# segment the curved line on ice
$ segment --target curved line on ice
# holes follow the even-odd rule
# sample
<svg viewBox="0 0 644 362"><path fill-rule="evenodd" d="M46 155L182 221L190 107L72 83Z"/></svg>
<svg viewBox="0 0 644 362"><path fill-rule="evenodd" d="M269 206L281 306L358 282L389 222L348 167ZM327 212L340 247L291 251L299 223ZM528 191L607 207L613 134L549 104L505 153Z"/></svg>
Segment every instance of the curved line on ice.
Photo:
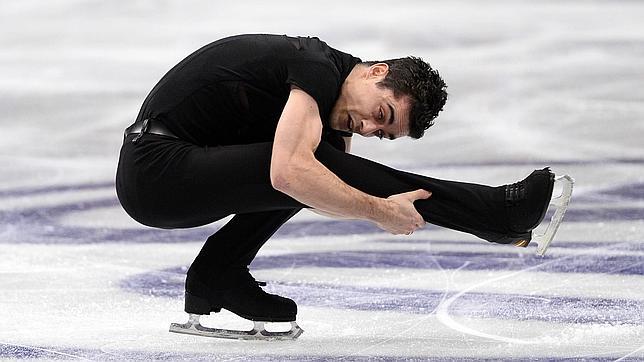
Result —
<svg viewBox="0 0 644 362"><path fill-rule="evenodd" d="M572 257L570 256L561 258L554 259L545 263L537 265L514 272L490 279L484 281L473 285L457 293L440 304L436 309L437 319L446 326L452 329L468 334L484 338L503 342L519 344L536 344L540 342L535 338L528 340L502 336L487 333L473 329L457 322L450 316L449 311L450 306L457 300L464 295L473 290L495 282L501 280L511 278L517 275L548 264Z"/></svg>
<svg viewBox="0 0 644 362"><path fill-rule="evenodd" d="M441 302L434 309L405 329L380 342L373 344L361 349L358 351L342 358L339 360L345 360L349 358L354 358L362 354L367 351L384 344L416 328L433 315L435 314L439 306L444 302L449 291L450 286L452 283L455 273L469 265L470 261L467 261L462 265L448 274L447 270L442 267L436 257L432 255L430 258L433 260L438 267L441 273L446 276L444 279L446 283L444 290L441 297ZM431 244L429 244L428 250L431 250Z"/></svg>
<svg viewBox="0 0 644 362"><path fill-rule="evenodd" d="M1 342L0 340L0 344L10 346L19 347L27 349L36 350L63 356L67 357L71 357L75 359L86 360L90 360L88 359L83 357L65 353L64 352L60 352L53 350L27 345L13 343Z"/></svg>
<svg viewBox="0 0 644 362"><path fill-rule="evenodd" d="M642 346L623 356L616 360L614 361L616 362L625 360L628 357L632 356L638 352L644 350L644 345L642 345Z"/></svg>

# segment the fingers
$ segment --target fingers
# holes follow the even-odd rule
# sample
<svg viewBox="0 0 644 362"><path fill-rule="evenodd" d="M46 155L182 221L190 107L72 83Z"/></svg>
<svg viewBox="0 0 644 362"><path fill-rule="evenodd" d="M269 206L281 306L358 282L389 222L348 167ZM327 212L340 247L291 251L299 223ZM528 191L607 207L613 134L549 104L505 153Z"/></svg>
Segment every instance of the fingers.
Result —
<svg viewBox="0 0 644 362"><path fill-rule="evenodd" d="M421 222L423 223L417 223L412 226L406 227L399 227L401 226L394 227L390 227L386 225L379 224L378 226L385 231L389 232L390 234L397 235L410 235L417 230L422 228L425 224L425 222Z"/></svg>
<svg viewBox="0 0 644 362"><path fill-rule="evenodd" d="M407 193L409 200L414 201L420 199L426 199L428 198L433 194L429 191L428 191L421 189L417 189L419 190L412 191Z"/></svg>
<svg viewBox="0 0 644 362"><path fill-rule="evenodd" d="M418 224L414 225L414 227L410 229L409 228L405 229L388 229L384 227L382 227L384 231L385 230L394 235L410 235L412 234L419 229L423 227L425 223L421 224Z"/></svg>
<svg viewBox="0 0 644 362"><path fill-rule="evenodd" d="M415 208L413 204L415 200L430 198L432 192L421 189L408 192L389 196L388 199L395 206L392 208L393 214L384 222L380 226L385 230L395 235L410 235L415 231L426 225L425 221Z"/></svg>
<svg viewBox="0 0 644 362"><path fill-rule="evenodd" d="M423 199L427 199L432 196L432 192L431 191L427 191L422 189L418 189L418 190L413 191L410 193L410 197L411 195L410 201L414 202L416 200ZM417 211L416 213L416 218L414 227L415 227L408 235L409 235L414 231L421 228L426 224L424 219L422 217Z"/></svg>
<svg viewBox="0 0 644 362"><path fill-rule="evenodd" d="M403 234L406 235L410 235L414 232L422 228L427 224L424 220L420 219L420 221L415 221L412 227L405 230L402 230L398 232L392 232L392 234L399 235Z"/></svg>

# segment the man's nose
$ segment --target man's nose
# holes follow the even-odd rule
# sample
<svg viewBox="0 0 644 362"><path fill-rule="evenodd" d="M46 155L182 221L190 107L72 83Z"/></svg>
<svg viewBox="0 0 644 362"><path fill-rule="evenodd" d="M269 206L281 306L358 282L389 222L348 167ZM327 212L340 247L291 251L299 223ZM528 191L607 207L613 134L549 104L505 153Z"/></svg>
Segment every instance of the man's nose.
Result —
<svg viewBox="0 0 644 362"><path fill-rule="evenodd" d="M378 126L368 120L362 120L361 123L360 133L363 135L367 135L372 133L375 132L378 128Z"/></svg>

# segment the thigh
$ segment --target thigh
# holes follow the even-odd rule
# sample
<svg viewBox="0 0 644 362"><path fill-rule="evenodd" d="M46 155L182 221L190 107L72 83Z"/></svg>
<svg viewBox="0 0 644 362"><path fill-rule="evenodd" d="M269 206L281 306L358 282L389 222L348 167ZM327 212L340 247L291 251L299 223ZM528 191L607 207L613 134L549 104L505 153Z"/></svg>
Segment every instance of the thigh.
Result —
<svg viewBox="0 0 644 362"><path fill-rule="evenodd" d="M180 228L204 225L215 221L231 214L299 208L306 206L271 187L269 172L272 143L209 147L200 147L183 141L150 134L145 134L136 145L126 140L122 148L117 175L117 189L121 202L128 213L139 222L150 226L166 228Z"/></svg>

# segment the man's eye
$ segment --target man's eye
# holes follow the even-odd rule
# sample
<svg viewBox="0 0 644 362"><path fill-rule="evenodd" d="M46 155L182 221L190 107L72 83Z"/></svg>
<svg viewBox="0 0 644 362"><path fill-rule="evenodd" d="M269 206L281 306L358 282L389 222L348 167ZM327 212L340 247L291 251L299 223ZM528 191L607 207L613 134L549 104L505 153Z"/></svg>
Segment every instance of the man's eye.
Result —
<svg viewBox="0 0 644 362"><path fill-rule="evenodd" d="M382 120L384 119L384 114L381 108L379 111L379 119Z"/></svg>

